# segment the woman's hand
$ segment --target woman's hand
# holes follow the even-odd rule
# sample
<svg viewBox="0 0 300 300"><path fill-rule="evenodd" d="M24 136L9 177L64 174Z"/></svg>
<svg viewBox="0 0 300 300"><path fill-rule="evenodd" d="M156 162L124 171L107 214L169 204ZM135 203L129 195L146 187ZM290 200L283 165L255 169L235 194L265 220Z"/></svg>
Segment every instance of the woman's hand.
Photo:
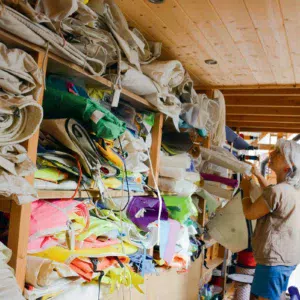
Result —
<svg viewBox="0 0 300 300"><path fill-rule="evenodd" d="M246 176L244 175L241 182L240 187L244 192L244 194L248 194L250 192L251 186L251 182L252 178L248 176Z"/></svg>
<svg viewBox="0 0 300 300"><path fill-rule="evenodd" d="M261 174L258 168L254 165L252 165L252 169L251 170L253 175L257 177L261 176Z"/></svg>

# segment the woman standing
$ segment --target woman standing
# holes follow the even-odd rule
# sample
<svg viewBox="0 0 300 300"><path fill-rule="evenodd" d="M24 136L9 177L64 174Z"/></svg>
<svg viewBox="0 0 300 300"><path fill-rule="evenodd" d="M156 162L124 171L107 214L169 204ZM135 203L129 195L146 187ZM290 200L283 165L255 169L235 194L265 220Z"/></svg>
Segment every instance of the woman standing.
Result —
<svg viewBox="0 0 300 300"><path fill-rule="evenodd" d="M300 261L300 146L295 141L291 141L280 139L278 142L274 151L270 153L269 167L275 172L277 180L277 185L268 186L266 181L262 175L254 168L253 173L258 179L261 185L264 189L263 193L253 204L250 198L250 192L251 186L249 178L244 178L241 185L244 192L243 207L245 217L250 220L258 219L252 241L252 245L257 265L251 291L253 299L265 299L278 300L285 292L287 288L289 278L296 266Z"/></svg>

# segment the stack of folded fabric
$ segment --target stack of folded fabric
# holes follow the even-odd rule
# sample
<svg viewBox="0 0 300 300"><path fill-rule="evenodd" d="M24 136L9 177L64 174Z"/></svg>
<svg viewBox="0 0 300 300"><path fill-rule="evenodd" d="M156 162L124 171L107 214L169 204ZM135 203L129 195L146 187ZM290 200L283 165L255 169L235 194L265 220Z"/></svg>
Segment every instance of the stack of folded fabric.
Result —
<svg viewBox="0 0 300 300"><path fill-rule="evenodd" d="M161 151L161 158L159 186L160 190L165 193L174 193L180 196L189 196L193 194L197 189L197 185L200 180L200 175L195 171L191 157L186 153L170 156Z"/></svg>
<svg viewBox="0 0 300 300"><path fill-rule="evenodd" d="M1 75L0 84L0 111L1 115L0 122L0 176L1 180L0 189L0 195L13 200L20 204L31 202L37 199L37 195L33 187L23 177L33 174L35 170L35 166L28 157L26 149L19 144L29 139L37 131L42 120L43 112L42 108L36 101L40 94L40 90L42 82L42 74L33 58L27 53L20 49L8 49L4 44L0 43L0 71Z"/></svg>
<svg viewBox="0 0 300 300"><path fill-rule="evenodd" d="M58 295L64 293L72 286L76 287L85 282L89 282L93 288L96 278L113 292L117 284L133 285L140 291L139 285L143 282L143 278L134 272L129 265L130 259L128 255L132 255L138 251L136 247L123 241L125 234L113 214L103 219L93 216L94 206L75 200L44 200L40 199L32 204L28 250L28 260L26 272L26 278L27 286L25 294L28 299L36 299L43 296Z"/></svg>

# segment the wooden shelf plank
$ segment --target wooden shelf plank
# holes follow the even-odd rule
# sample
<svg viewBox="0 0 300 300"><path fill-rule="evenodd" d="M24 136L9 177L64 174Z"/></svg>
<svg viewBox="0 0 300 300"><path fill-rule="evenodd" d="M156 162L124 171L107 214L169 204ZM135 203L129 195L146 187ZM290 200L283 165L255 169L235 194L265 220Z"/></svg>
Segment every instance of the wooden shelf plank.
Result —
<svg viewBox="0 0 300 300"><path fill-rule="evenodd" d="M47 68L48 72L66 75L71 77L84 78L85 83L91 86L99 86L111 89L113 85L112 82L103 77L90 74L81 67L75 64L65 60L62 58L52 53L48 53L49 61ZM125 89L122 89L121 94L122 98L132 104L137 108L150 110L153 111L157 111L156 107L151 104L145 99Z"/></svg>
<svg viewBox="0 0 300 300"><path fill-rule="evenodd" d="M71 190L38 190L38 195L40 199L56 199L67 198L71 198L75 191ZM99 196L99 192L98 190L94 190L90 190L82 191L78 192L75 198L86 198L97 197ZM109 192L112 198L123 197L121 196L127 197L127 191L109 190ZM146 195L145 193L137 192L130 192L131 197L132 196L139 196Z"/></svg>
<svg viewBox="0 0 300 300"><path fill-rule="evenodd" d="M204 270L203 274L205 274L210 271L216 268L223 263L223 258L221 257L217 257L217 258L207 261L207 265L208 269L204 268Z"/></svg>
<svg viewBox="0 0 300 300"><path fill-rule="evenodd" d="M89 84L95 86L101 86L107 88L112 88L112 82L100 76L96 76L88 73L81 67L58 56L52 53L48 53L48 59L47 72L58 73L74 77L84 78L84 81ZM28 52L34 52L45 53L46 50L25 40L23 40L13 35L2 30L0 30L0 40L10 47L14 47L22 49ZM121 94L123 99L133 104L136 108L145 109L153 111L157 111L157 108L151 104L145 99L123 88Z"/></svg>

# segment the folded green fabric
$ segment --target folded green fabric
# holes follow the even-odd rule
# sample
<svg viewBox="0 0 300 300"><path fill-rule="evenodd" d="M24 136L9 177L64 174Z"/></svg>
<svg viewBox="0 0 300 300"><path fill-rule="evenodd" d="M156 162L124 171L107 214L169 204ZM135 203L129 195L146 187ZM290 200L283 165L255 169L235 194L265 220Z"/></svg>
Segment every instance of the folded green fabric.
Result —
<svg viewBox="0 0 300 300"><path fill-rule="evenodd" d="M66 92L65 92L48 87L45 91L43 105L45 119L52 119L71 118L85 121L95 133L98 138L102 137L103 138L112 140L117 138L125 132L126 124L113 115L113 114L98 103L92 100Z"/></svg>
<svg viewBox="0 0 300 300"><path fill-rule="evenodd" d="M178 196L168 196L164 195L163 198L167 207L169 213L169 217L183 224L190 216L194 216L197 215L197 210L190 196L186 197Z"/></svg>

